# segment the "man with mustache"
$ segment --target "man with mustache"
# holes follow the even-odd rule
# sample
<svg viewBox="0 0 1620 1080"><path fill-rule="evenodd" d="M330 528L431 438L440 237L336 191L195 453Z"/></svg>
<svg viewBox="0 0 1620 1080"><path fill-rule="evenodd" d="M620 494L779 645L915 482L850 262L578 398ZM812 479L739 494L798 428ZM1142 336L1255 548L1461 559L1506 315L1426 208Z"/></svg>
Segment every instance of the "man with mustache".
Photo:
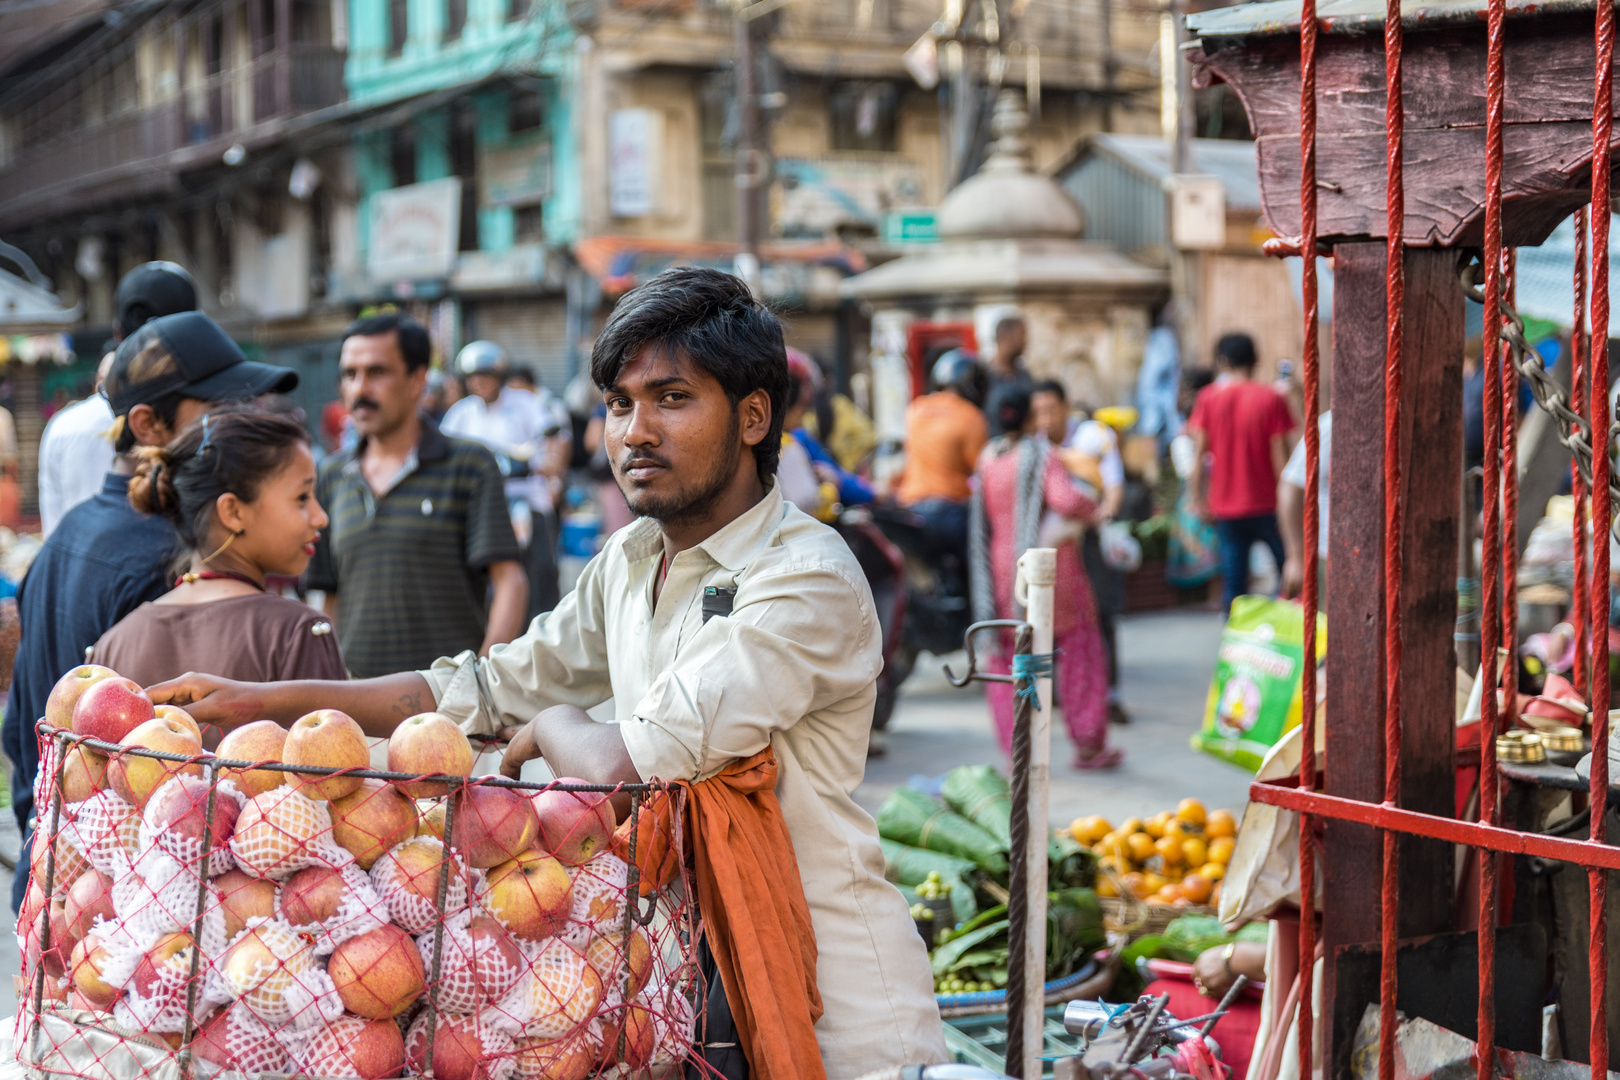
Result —
<svg viewBox="0 0 1620 1080"><path fill-rule="evenodd" d="M364 678L427 666L440 656L473 649L480 655L522 633L528 586L506 505L503 478L490 452L478 443L446 436L419 408L432 354L427 329L406 315L387 313L360 319L347 328L340 357L340 390L361 440L355 448L330 456L322 465L316 497L332 518L306 574L309 588L322 590L351 674Z"/></svg>
<svg viewBox="0 0 1620 1080"><path fill-rule="evenodd" d="M469 651L423 670L354 682L233 683L194 674L152 688L154 699L185 704L198 719L230 726L267 716L287 723L316 708L341 708L375 736L387 735L402 718L434 707L474 733L511 739L502 768L511 777L530 759L542 756L555 774L605 784L712 779L770 749L775 761L775 802L792 848L814 938L814 975L823 1011L791 1069L763 1069L765 1075L846 1080L886 1068L948 1060L927 955L899 892L887 883L874 821L850 797L863 776L881 657L881 627L862 569L836 532L784 501L775 477L791 383L780 321L739 280L716 270L678 267L664 272L621 298L593 348L590 371L606 406L604 441L613 472L638 520L614 534L556 609L535 619L523 636L480 659ZM710 982L707 1075L751 1075L718 1019L726 1003L738 1019L805 1013L796 997L717 1001ZM612 700L612 716L595 721L584 711ZM759 884L785 897L791 877ZM747 813L729 818L746 837Z"/></svg>

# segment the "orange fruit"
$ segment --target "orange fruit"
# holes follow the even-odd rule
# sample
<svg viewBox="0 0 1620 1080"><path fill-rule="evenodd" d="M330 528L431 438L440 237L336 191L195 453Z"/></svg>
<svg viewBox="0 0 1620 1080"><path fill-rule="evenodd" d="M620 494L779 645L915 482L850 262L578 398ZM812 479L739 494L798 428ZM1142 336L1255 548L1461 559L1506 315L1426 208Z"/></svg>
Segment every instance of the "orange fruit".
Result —
<svg viewBox="0 0 1620 1080"><path fill-rule="evenodd" d="M1078 818L1071 824L1070 833L1077 842L1086 845L1095 844L1112 831L1110 823L1100 815L1091 815L1086 817Z"/></svg>
<svg viewBox="0 0 1620 1080"><path fill-rule="evenodd" d="M1097 897L1119 897L1119 891L1112 879L1104 875L1099 875L1096 881L1095 890Z"/></svg>
<svg viewBox="0 0 1620 1080"><path fill-rule="evenodd" d="M1158 902L1172 904L1184 898L1183 886L1171 883L1161 888L1155 895L1153 899Z"/></svg>
<svg viewBox="0 0 1620 1080"><path fill-rule="evenodd" d="M1135 896L1139 897L1145 894L1145 875L1139 872L1131 872L1123 875L1120 882Z"/></svg>
<svg viewBox="0 0 1620 1080"><path fill-rule="evenodd" d="M1123 865L1131 860L1130 850L1124 838L1116 833L1105 839L1098 849L1103 855L1113 858L1117 864Z"/></svg>
<svg viewBox="0 0 1620 1080"><path fill-rule="evenodd" d="M1155 842L1155 848L1167 866L1179 863L1183 859L1182 841L1176 837L1168 835Z"/></svg>
<svg viewBox="0 0 1620 1080"><path fill-rule="evenodd" d="M1109 856L1104 856L1098 859L1099 868L1112 871L1116 873L1122 872L1123 869L1118 862Z"/></svg>
<svg viewBox="0 0 1620 1080"><path fill-rule="evenodd" d="M1143 829L1155 840L1164 836L1166 823L1170 820L1171 814L1167 811L1163 811L1147 820Z"/></svg>
<svg viewBox="0 0 1620 1080"><path fill-rule="evenodd" d="M1201 827L1207 822L1207 812L1201 801L1193 798L1184 798L1178 805L1175 816L1180 820L1189 825Z"/></svg>
<svg viewBox="0 0 1620 1080"><path fill-rule="evenodd" d="M1199 873L1189 873L1178 886L1183 894L1191 903L1202 904L1207 902L1213 888L1213 882Z"/></svg>
<svg viewBox="0 0 1620 1080"><path fill-rule="evenodd" d="M1136 817L1130 817L1123 822L1116 831L1123 835L1127 835L1137 832L1143 831L1143 823L1141 819Z"/></svg>
<svg viewBox="0 0 1620 1080"><path fill-rule="evenodd" d="M1164 837L1170 837L1181 838L1193 834L1196 830L1187 823L1178 818L1172 817L1166 821L1164 829Z"/></svg>
<svg viewBox="0 0 1620 1080"><path fill-rule="evenodd" d="M1148 834L1139 832L1129 836L1126 841L1132 859L1139 863L1145 861L1153 856L1156 850L1156 843Z"/></svg>
<svg viewBox="0 0 1620 1080"><path fill-rule="evenodd" d="M1209 812L1206 824L1206 834L1212 838L1231 837L1235 836L1237 829L1237 823L1233 813L1222 808Z"/></svg>
<svg viewBox="0 0 1620 1080"><path fill-rule="evenodd" d="M1210 861L1220 863L1224 865L1229 864L1236 843L1229 837L1219 837L1210 841L1208 845L1208 856Z"/></svg>
<svg viewBox="0 0 1620 1080"><path fill-rule="evenodd" d="M1168 882L1164 876L1153 872L1147 872L1142 875L1143 891L1137 894L1141 896L1147 896L1156 893L1164 887Z"/></svg>
<svg viewBox="0 0 1620 1080"><path fill-rule="evenodd" d="M1213 882L1217 882L1223 879L1226 871L1226 867L1220 863L1210 862L1199 868L1197 873Z"/></svg>
<svg viewBox="0 0 1620 1080"><path fill-rule="evenodd" d="M1187 865L1197 867L1208 861L1206 842L1201 837L1188 837L1182 841L1183 860Z"/></svg>

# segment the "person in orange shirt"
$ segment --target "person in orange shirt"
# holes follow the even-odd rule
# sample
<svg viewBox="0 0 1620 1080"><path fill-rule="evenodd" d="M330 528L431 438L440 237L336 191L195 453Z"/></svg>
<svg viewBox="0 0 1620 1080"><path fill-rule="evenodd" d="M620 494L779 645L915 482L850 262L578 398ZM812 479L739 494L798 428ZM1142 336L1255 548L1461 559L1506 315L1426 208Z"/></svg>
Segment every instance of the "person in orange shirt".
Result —
<svg viewBox="0 0 1620 1080"><path fill-rule="evenodd" d="M906 420L906 468L895 494L899 502L923 518L943 549L966 552L971 481L981 451L988 440L988 425L982 410L989 379L983 364L968 350L954 349L939 357L930 376L937 391L916 399L908 408Z"/></svg>

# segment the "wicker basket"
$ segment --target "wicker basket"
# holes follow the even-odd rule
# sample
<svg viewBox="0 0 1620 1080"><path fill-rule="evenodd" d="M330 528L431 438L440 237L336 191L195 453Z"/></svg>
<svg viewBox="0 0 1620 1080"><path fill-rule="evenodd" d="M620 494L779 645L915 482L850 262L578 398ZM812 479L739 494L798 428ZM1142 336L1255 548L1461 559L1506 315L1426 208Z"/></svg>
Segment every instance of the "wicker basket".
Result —
<svg viewBox="0 0 1620 1080"><path fill-rule="evenodd" d="M1123 933L1130 941L1145 935L1162 933L1174 919L1190 914L1215 915L1215 909L1207 905L1190 905L1178 907L1148 904L1136 898L1115 872L1105 867L1099 867L1099 871L1111 881L1119 896L1101 898L1105 927L1111 932Z"/></svg>

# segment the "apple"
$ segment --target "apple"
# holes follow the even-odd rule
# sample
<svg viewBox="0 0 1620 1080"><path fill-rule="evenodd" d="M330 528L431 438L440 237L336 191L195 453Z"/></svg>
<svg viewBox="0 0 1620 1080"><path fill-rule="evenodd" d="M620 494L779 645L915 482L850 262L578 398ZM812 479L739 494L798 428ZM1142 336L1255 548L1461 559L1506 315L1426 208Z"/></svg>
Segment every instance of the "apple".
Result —
<svg viewBox="0 0 1620 1080"><path fill-rule="evenodd" d="M72 713L72 729L75 733L110 743L122 743L127 735L156 716L152 701L140 686L131 680L119 677L103 677L94 681L79 694Z"/></svg>
<svg viewBox="0 0 1620 1080"><path fill-rule="evenodd" d="M81 875L68 889L65 900L65 912L68 936L76 942L87 934L98 916L109 920L116 919L116 914L112 897L112 877L91 868Z"/></svg>
<svg viewBox="0 0 1620 1080"><path fill-rule="evenodd" d="M282 879L306 865L306 855L309 845L331 832L330 818L324 807L288 787L253 796L242 808L231 843L232 850L242 868L255 876Z"/></svg>
<svg viewBox="0 0 1620 1080"><path fill-rule="evenodd" d="M465 908L467 895L463 869L452 860L450 864L445 902L441 913L438 900L441 869L446 861L445 849L439 841L429 837L416 837L403 842L380 858L372 869L371 879L379 895L384 901L394 922L410 933L420 933L444 917Z"/></svg>
<svg viewBox="0 0 1620 1080"><path fill-rule="evenodd" d="M274 917L277 889L273 881L253 878L240 869L232 869L211 880L219 895L219 905L223 912L225 924L225 941L229 942L246 927L248 920L257 917Z"/></svg>
<svg viewBox="0 0 1620 1080"><path fill-rule="evenodd" d="M540 941L556 933L566 923L572 906L571 883L566 870L557 859L541 851L531 850L494 868L488 875L484 906L517 936L532 941Z"/></svg>
<svg viewBox="0 0 1620 1080"><path fill-rule="evenodd" d="M143 808L148 798L171 776L186 774L201 776L202 766L199 762L186 763L130 754L118 754L111 759L108 772L112 788L124 800L138 808ZM195 757L203 753L199 739L188 728L172 719L152 718L127 733L122 741L125 747L146 749ZM81 700L81 704L90 700L91 690ZM101 685L115 685L110 680Z"/></svg>
<svg viewBox="0 0 1620 1080"><path fill-rule="evenodd" d="M476 1017L443 1013L436 1018L431 1065L427 1060L427 1029L430 1016L425 1010L411 1026L405 1041L406 1062L420 1075L430 1075L436 1080L488 1080L489 1073L484 1061L496 1059L502 1047L488 1045L500 1037Z"/></svg>
<svg viewBox="0 0 1620 1080"><path fill-rule="evenodd" d="M84 937L74 948L70 962L70 973L75 988L95 1010L109 1010L121 994L121 988L114 987L107 983L103 976L110 954L101 939L93 933Z"/></svg>
<svg viewBox="0 0 1620 1080"><path fill-rule="evenodd" d="M232 1009L220 1012L201 1028L190 1045L195 1056L222 1069L239 1070L248 1075L290 1072L286 1050L275 1037L267 1032L261 1035L255 1032L257 1025L241 1023Z"/></svg>
<svg viewBox="0 0 1620 1080"><path fill-rule="evenodd" d="M249 928L230 944L218 965L218 969L229 991L243 1002L245 1007L265 1023L275 1026L292 1019L293 1011L287 1000L287 992L294 982L316 966L311 944L282 923L268 921Z"/></svg>
<svg viewBox="0 0 1620 1080"><path fill-rule="evenodd" d="M628 975L628 985L623 988L626 999L635 999L649 983L653 972L653 955L649 941L641 929L635 929L627 938L617 933L600 935L592 938L586 950L586 957L604 983L618 984L621 973Z"/></svg>
<svg viewBox="0 0 1620 1080"><path fill-rule="evenodd" d="M285 764L335 769L368 769L370 764L370 753L363 731L353 719L340 711L327 709L309 713L295 722L287 734L283 753ZM292 773L302 795L317 800L334 800L360 789L362 778L351 776L331 777L324 779Z"/></svg>
<svg viewBox="0 0 1620 1080"><path fill-rule="evenodd" d="M200 742L202 738L202 730L197 721L186 710L174 705L165 703L154 705L154 719L171 719L188 728Z"/></svg>
<svg viewBox="0 0 1620 1080"><path fill-rule="evenodd" d="M474 917L465 931L447 932L444 937L438 986L438 1006L444 1012L471 1014L502 998L528 969L528 961L505 928L496 920L487 916ZM417 939L424 965L431 969L435 946L436 932L430 927Z"/></svg>
<svg viewBox="0 0 1620 1080"><path fill-rule="evenodd" d="M634 1071L648 1067L656 1047L656 1034L651 1013L643 1006L629 1005L620 1007L603 1018L603 1041L600 1062L605 1069L621 1063ZM621 1049L621 1034L624 1043Z"/></svg>
<svg viewBox="0 0 1620 1080"><path fill-rule="evenodd" d="M597 1063L598 1053L586 1035L581 1033L556 1040L521 1038L516 1040L513 1058L519 1080L585 1080Z"/></svg>
<svg viewBox="0 0 1620 1080"><path fill-rule="evenodd" d="M214 794L211 830L207 821L210 785L200 777L181 773L162 783L148 799L143 812L144 821L156 836L159 844L172 855L184 861L200 857L205 833L209 835L208 845L210 853L223 850L233 834L240 812L237 802L225 793Z"/></svg>
<svg viewBox="0 0 1620 1080"><path fill-rule="evenodd" d="M108 758L82 745L76 745L68 751L62 774L62 800L64 804L80 803L108 786Z"/></svg>
<svg viewBox="0 0 1620 1080"><path fill-rule="evenodd" d="M133 973L132 982L134 992L142 997L150 997L158 987L159 980L166 975L171 982L177 977L182 981L189 975L189 958L183 954L192 947L193 940L189 934L184 932L173 932L161 936L142 956Z"/></svg>
<svg viewBox="0 0 1620 1080"><path fill-rule="evenodd" d="M455 722L435 711L411 716L397 726L388 743L388 771L415 774L440 774L467 777L471 775L475 757L470 741ZM412 798L419 799L443 796L451 790L449 783L428 781L398 781L399 787Z"/></svg>
<svg viewBox="0 0 1620 1080"><path fill-rule="evenodd" d="M316 1031L301 1055L302 1074L313 1077L352 1078L356 1080L382 1080L400 1075L405 1059L404 1041L397 1024L387 1019L372 1019L346 1014Z"/></svg>
<svg viewBox="0 0 1620 1080"><path fill-rule="evenodd" d="M353 854L361 869L369 870L381 856L414 834L419 817L414 803L391 784L377 779L363 779L360 787L350 794L331 800L329 807L335 841Z"/></svg>
<svg viewBox="0 0 1620 1080"><path fill-rule="evenodd" d="M444 830L447 800L441 799L436 801L427 811L421 814L415 835L434 837L442 841L444 837Z"/></svg>
<svg viewBox="0 0 1620 1080"><path fill-rule="evenodd" d="M337 915L351 890L340 871L325 867L310 867L297 872L287 879L276 894L276 906L281 917L291 926L298 927L323 924Z"/></svg>
<svg viewBox="0 0 1620 1080"><path fill-rule="evenodd" d="M258 720L234 729L224 736L216 752L221 759L256 762L265 761L282 762L288 732L272 720ZM249 798L275 789L288 782L288 775L278 770L226 768L220 771L221 778L231 778L243 794Z"/></svg>
<svg viewBox="0 0 1620 1080"><path fill-rule="evenodd" d="M508 991L528 962L507 931L496 919L485 916L476 916L469 922L468 933L471 942L475 979L480 993L491 1000L498 999Z"/></svg>
<svg viewBox="0 0 1620 1080"><path fill-rule="evenodd" d="M25 968L31 972L41 963L53 980L63 975L74 944L69 933L64 900L58 897L47 900L36 882L31 884L19 918L19 925L28 927L24 944ZM47 923L49 928L49 948L42 952L42 939Z"/></svg>
<svg viewBox="0 0 1620 1080"><path fill-rule="evenodd" d="M531 800L515 790L490 786L468 787L455 796L451 847L463 856L472 867L485 869L497 866L533 848L538 835L538 823Z"/></svg>
<svg viewBox="0 0 1620 1080"><path fill-rule="evenodd" d="M400 927L390 924L346 940L335 948L328 962L328 972L346 1009L368 1019L386 1019L403 1013L424 992L426 976L421 955L414 941Z"/></svg>
<svg viewBox="0 0 1620 1080"><path fill-rule="evenodd" d="M538 821L541 846L567 865L582 865L608 846L615 827L613 811L607 795L601 793L568 791L551 788L535 793L532 799ZM583 785L589 782L573 778L559 778L558 783Z"/></svg>
<svg viewBox="0 0 1620 1080"><path fill-rule="evenodd" d="M104 666L92 664L82 664L71 669L59 679L50 692L46 703L44 715L49 725L61 730L72 730L74 709L79 698L92 684L105 679L118 677L116 672Z"/></svg>

